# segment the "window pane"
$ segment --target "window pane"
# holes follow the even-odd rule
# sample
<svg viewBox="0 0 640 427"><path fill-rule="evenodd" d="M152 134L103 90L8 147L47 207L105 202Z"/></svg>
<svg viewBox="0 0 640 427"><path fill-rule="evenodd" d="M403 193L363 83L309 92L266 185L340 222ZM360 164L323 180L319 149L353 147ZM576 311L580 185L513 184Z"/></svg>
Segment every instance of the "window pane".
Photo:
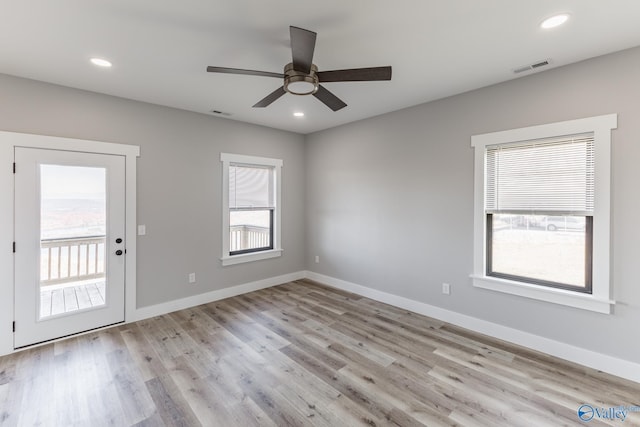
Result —
<svg viewBox="0 0 640 427"><path fill-rule="evenodd" d="M94 167L64 166L53 165L40 165L41 202L41 240L49 239L91 236L104 236L106 232L106 169Z"/></svg>
<svg viewBox="0 0 640 427"><path fill-rule="evenodd" d="M594 189L594 166L593 135L569 137L554 141L534 141L523 145L494 147L487 150L486 157L486 208L493 211L506 210L546 211L580 213L593 211Z"/></svg>
<svg viewBox="0 0 640 427"><path fill-rule="evenodd" d="M586 288L585 268L586 238L586 218L573 216L510 215L494 214L492 224L492 248L491 273L496 273Z"/></svg>
<svg viewBox="0 0 640 427"><path fill-rule="evenodd" d="M230 252L247 251L257 249L272 248L271 234L272 210L266 209L264 210L250 210L230 211Z"/></svg>
<svg viewBox="0 0 640 427"><path fill-rule="evenodd" d="M230 165L229 170L229 204L230 208L273 207L272 180L273 168L262 167L258 166Z"/></svg>

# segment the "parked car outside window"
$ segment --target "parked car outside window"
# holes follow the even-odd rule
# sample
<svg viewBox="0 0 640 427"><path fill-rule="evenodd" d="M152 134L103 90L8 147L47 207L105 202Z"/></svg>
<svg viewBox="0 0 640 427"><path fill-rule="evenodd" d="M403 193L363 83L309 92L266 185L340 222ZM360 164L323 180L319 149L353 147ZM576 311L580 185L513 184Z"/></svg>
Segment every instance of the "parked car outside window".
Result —
<svg viewBox="0 0 640 427"><path fill-rule="evenodd" d="M558 230L563 231L570 231L572 230L581 231L585 230L585 223L586 225L585 217L569 216L548 216L543 219L543 224L548 231L554 231Z"/></svg>

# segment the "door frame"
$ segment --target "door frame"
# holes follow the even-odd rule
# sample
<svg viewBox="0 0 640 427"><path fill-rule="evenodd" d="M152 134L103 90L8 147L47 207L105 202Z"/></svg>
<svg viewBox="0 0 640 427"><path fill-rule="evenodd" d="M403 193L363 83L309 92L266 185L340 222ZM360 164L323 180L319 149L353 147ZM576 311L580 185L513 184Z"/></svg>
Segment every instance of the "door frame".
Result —
<svg viewBox="0 0 640 427"><path fill-rule="evenodd" d="M0 131L0 330L0 356L15 352L13 331L14 311L14 258L13 253L14 231L14 180L13 167L15 147L37 148L84 152L88 153L121 155L125 157L125 238L127 253L125 272L125 322L131 321L134 317L136 308L136 160L140 153L139 146L51 136Z"/></svg>

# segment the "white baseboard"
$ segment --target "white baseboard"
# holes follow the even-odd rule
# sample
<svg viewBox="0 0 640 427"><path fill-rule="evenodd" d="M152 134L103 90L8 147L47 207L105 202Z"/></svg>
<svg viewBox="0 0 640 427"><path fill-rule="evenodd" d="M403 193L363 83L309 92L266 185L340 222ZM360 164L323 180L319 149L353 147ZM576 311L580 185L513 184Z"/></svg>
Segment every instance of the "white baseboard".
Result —
<svg viewBox="0 0 640 427"><path fill-rule="evenodd" d="M306 277L306 272L302 271L283 275L260 280L192 296L155 305L143 307L136 309L132 318L125 319L127 323L157 316L211 302L243 294L293 281L302 279Z"/></svg>
<svg viewBox="0 0 640 427"><path fill-rule="evenodd" d="M640 364L564 343L519 330L483 320L406 298L313 272L307 270L306 278L343 290L414 312L493 337L529 348L585 366L640 383Z"/></svg>

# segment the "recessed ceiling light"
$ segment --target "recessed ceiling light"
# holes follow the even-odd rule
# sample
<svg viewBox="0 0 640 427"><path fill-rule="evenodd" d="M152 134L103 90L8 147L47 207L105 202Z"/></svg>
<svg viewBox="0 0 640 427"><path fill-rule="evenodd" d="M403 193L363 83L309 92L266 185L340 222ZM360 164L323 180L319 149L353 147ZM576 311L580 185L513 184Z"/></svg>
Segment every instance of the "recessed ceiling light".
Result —
<svg viewBox="0 0 640 427"><path fill-rule="evenodd" d="M561 14L555 15L546 19L540 24L541 28L546 29L550 29L559 26L563 24L569 19L569 15L565 13L566 14Z"/></svg>
<svg viewBox="0 0 640 427"><path fill-rule="evenodd" d="M302 112L295 112L292 114L296 117L303 117L305 114Z"/></svg>
<svg viewBox="0 0 640 427"><path fill-rule="evenodd" d="M107 68L112 66L112 64L110 61L100 58L91 58L90 61L93 64L97 66Z"/></svg>

